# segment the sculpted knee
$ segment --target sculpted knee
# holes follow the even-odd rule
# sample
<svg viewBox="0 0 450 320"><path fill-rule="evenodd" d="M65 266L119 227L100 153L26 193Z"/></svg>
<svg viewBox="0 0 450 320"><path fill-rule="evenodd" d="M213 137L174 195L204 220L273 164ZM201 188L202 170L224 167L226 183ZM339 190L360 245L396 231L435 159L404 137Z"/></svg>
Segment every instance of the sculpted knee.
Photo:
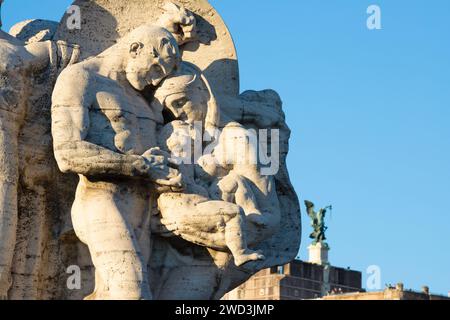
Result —
<svg viewBox="0 0 450 320"><path fill-rule="evenodd" d="M225 203L225 205L221 209L221 213L226 223L232 219L237 218L235 217L243 218L245 214L244 215L244 211L240 206L230 203Z"/></svg>

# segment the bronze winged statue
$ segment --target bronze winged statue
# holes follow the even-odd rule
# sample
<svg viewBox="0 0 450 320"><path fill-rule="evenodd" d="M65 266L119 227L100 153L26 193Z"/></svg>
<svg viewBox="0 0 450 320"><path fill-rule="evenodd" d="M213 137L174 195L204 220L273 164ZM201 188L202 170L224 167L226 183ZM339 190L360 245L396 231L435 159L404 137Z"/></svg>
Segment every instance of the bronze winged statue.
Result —
<svg viewBox="0 0 450 320"><path fill-rule="evenodd" d="M332 207L330 206L320 209L317 213L314 209L315 205L310 201L306 200L305 203L307 209L307 213L311 220L311 225L314 231L311 233L310 238L314 240L313 243L314 245L320 243L325 243L326 238L325 233L328 228L325 224L325 217L328 209L332 210Z"/></svg>

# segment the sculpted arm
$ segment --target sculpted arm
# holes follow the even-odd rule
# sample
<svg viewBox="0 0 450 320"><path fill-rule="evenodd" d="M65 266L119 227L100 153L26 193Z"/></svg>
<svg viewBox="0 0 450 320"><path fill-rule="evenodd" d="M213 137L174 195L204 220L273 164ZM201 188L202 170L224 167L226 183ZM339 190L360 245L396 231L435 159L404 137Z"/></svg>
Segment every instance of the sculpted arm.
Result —
<svg viewBox="0 0 450 320"><path fill-rule="evenodd" d="M142 156L124 155L86 141L90 127L89 110L95 99L95 83L86 72L78 72L72 69L62 74L56 83L52 101L52 128L55 156L61 171L91 176L106 176L104 175L131 177L136 176L144 176L149 171L145 160Z"/></svg>

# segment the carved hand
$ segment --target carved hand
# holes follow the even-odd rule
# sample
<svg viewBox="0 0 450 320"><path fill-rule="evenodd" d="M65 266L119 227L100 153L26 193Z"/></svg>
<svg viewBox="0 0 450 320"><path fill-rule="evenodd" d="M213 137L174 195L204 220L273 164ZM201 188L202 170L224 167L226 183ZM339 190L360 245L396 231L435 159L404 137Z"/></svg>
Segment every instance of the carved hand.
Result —
<svg viewBox="0 0 450 320"><path fill-rule="evenodd" d="M141 169L144 171L144 175L147 175L149 179L157 185L157 187L166 187L170 190L175 191L181 191L183 187L182 176L180 172L178 171L176 162L172 159L171 160L170 154L158 148L152 148L142 155L142 157L144 160L144 165Z"/></svg>

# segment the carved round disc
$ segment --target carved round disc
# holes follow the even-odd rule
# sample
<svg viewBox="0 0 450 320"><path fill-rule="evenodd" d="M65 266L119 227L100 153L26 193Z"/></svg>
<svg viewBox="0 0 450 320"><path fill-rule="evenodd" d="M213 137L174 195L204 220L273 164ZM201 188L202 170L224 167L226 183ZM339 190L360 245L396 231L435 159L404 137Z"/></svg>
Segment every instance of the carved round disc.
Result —
<svg viewBox="0 0 450 320"><path fill-rule="evenodd" d="M79 6L81 10L81 29L70 30L67 25L67 21L70 14L64 16L55 36L55 40L63 40L69 43L81 45L83 59L88 57L95 56L116 43L118 39L140 25L147 23L155 23L162 13L166 0L76 0L73 4ZM236 50L231 36L224 22L214 8L205 0L178 0L173 2L182 5L196 15L200 37L205 41L210 39L210 45L196 42L187 44L182 47L184 61L190 62L202 69L212 85L216 93L236 95L239 93L239 75Z"/></svg>

